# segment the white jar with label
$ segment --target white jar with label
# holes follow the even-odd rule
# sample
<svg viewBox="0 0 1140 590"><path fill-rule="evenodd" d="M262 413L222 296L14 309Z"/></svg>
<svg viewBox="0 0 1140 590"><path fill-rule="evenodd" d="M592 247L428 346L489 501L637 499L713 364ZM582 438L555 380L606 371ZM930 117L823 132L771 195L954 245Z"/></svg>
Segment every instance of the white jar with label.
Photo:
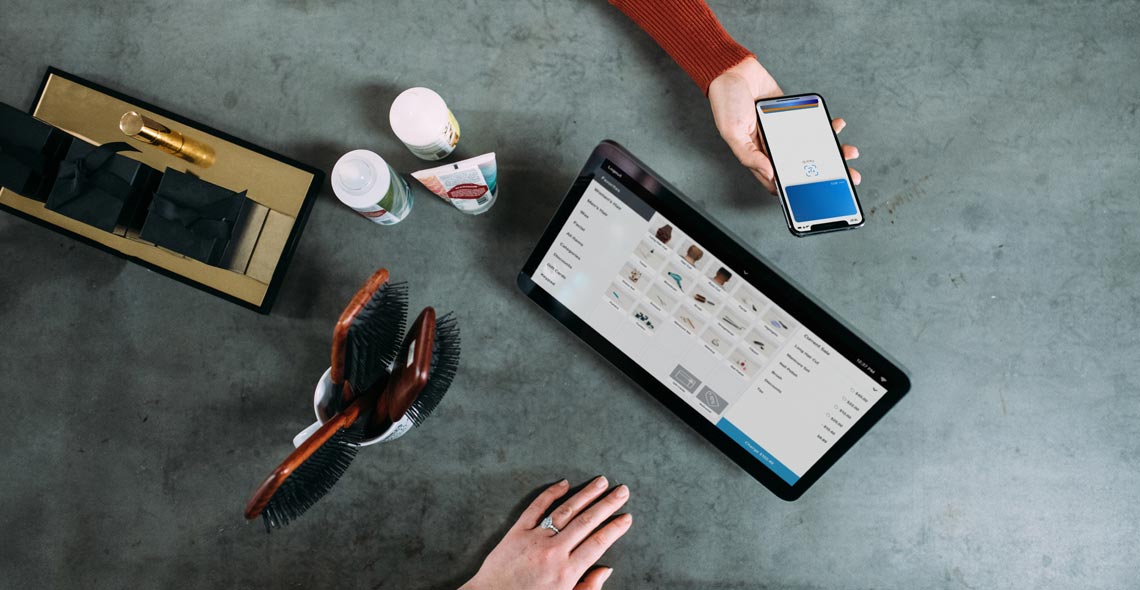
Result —
<svg viewBox="0 0 1140 590"><path fill-rule="evenodd" d="M401 177L378 155L368 150L354 150L341 157L334 166L331 177L334 193L339 200L366 218L378 224L391 225L403 220L411 212L414 198L406 181Z"/></svg>
<svg viewBox="0 0 1140 590"><path fill-rule="evenodd" d="M459 124L440 95L428 88L416 87L404 91L396 98L391 107L389 115L391 127L397 136L413 154L422 159L431 161L440 160L453 152L460 138Z"/></svg>

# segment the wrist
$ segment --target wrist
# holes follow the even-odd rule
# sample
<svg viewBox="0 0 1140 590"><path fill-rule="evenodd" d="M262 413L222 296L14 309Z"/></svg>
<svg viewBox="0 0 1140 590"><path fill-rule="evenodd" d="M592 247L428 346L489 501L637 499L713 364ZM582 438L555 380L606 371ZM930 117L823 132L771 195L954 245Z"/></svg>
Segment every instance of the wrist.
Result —
<svg viewBox="0 0 1140 590"><path fill-rule="evenodd" d="M745 84L752 96L757 97L764 96L767 90L764 83L772 78L754 56L748 56L742 61L727 69L714 79L710 86L710 90L719 83L726 83L741 82Z"/></svg>

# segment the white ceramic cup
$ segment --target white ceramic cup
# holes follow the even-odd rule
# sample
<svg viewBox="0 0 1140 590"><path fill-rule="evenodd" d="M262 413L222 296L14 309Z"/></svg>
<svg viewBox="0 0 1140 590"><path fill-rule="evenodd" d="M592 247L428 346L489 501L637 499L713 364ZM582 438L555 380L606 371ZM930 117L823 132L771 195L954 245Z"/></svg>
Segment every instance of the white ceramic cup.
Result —
<svg viewBox="0 0 1140 590"><path fill-rule="evenodd" d="M331 367L324 372L315 389L313 403L314 412L317 421L312 424L296 435L293 440L294 447L298 447L322 426L328 420L327 406L333 395L339 394L339 390L332 385ZM383 442L390 442L406 434L414 426L409 416L405 412L405 416L378 435L362 442L359 446L367 446Z"/></svg>

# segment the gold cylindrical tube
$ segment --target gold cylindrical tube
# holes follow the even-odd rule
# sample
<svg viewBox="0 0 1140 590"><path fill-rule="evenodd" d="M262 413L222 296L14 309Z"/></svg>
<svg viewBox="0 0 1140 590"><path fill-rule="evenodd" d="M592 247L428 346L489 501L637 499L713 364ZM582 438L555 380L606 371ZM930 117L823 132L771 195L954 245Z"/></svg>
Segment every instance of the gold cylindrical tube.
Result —
<svg viewBox="0 0 1140 590"><path fill-rule="evenodd" d="M128 111L121 117L119 127L123 133L139 141L155 146L164 151L202 167L208 167L214 163L215 155L213 149L206 145L186 137L182 133L172 130L158 122L135 111Z"/></svg>

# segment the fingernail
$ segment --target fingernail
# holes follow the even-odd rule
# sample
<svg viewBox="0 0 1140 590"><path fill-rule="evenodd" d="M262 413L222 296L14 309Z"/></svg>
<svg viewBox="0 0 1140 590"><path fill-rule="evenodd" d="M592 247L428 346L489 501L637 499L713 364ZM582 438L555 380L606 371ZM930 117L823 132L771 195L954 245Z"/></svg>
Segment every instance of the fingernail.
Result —
<svg viewBox="0 0 1140 590"><path fill-rule="evenodd" d="M624 498L629 496L629 488L623 484L617 488L615 492L615 496L619 498Z"/></svg>
<svg viewBox="0 0 1140 590"><path fill-rule="evenodd" d="M604 476L599 476L594 482L594 486L597 488L605 488L608 483Z"/></svg>
<svg viewBox="0 0 1140 590"><path fill-rule="evenodd" d="M624 513L626 514L622 514L619 518L623 523L627 524L631 524L633 519L632 515L628 513Z"/></svg>
<svg viewBox="0 0 1140 590"><path fill-rule="evenodd" d="M601 575L602 577L601 581L604 582L611 576L613 572L613 568L606 568L605 573L604 571Z"/></svg>
<svg viewBox="0 0 1140 590"><path fill-rule="evenodd" d="M559 487L564 487L568 485L569 483L567 479L561 479L556 485Z"/></svg>

